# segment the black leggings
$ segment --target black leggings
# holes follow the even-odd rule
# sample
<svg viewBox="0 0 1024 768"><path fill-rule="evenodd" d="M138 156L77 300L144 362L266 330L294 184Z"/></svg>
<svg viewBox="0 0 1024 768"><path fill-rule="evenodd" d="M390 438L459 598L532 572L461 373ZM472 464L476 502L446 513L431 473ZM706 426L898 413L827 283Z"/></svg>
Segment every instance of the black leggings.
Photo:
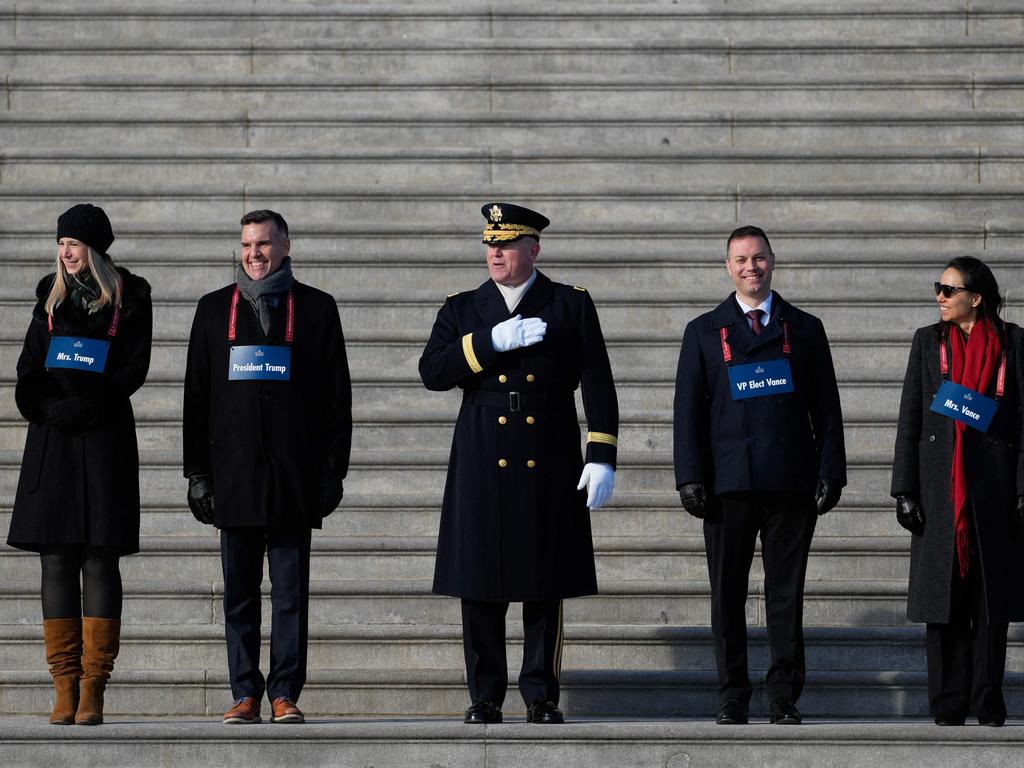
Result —
<svg viewBox="0 0 1024 768"><path fill-rule="evenodd" d="M41 551L42 578L41 584L43 619L76 618L82 616L120 619L122 606L122 586L119 568L119 555L107 549L98 547L54 546Z"/></svg>

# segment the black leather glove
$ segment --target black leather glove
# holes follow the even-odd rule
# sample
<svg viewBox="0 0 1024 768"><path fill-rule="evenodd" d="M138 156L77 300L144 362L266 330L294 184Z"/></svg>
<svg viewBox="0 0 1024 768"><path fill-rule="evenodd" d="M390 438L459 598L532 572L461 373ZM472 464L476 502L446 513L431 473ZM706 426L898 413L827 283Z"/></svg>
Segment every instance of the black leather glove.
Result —
<svg viewBox="0 0 1024 768"><path fill-rule="evenodd" d="M925 524L925 516L916 497L901 495L896 497L896 517L899 524L905 529L915 535L921 536L924 532Z"/></svg>
<svg viewBox="0 0 1024 768"><path fill-rule="evenodd" d="M57 400L50 405L46 413L46 421L49 426L66 433L77 435L85 434L93 429L95 421L93 413L82 398L76 396Z"/></svg>
<svg viewBox="0 0 1024 768"><path fill-rule="evenodd" d="M188 505L195 519L201 523L208 525L212 525L214 521L214 497L212 483L208 474L197 473L189 476L189 486L187 494Z"/></svg>
<svg viewBox="0 0 1024 768"><path fill-rule="evenodd" d="M321 484L321 517L327 517L339 506L344 494L343 479L329 470L324 472Z"/></svg>
<svg viewBox="0 0 1024 768"><path fill-rule="evenodd" d="M1010 522L1010 531L1011 537L1016 538L1021 531L1024 530L1024 496L1018 496L1017 500L1016 509L1011 513Z"/></svg>
<svg viewBox="0 0 1024 768"><path fill-rule="evenodd" d="M840 499L842 490L838 483L832 480L824 479L820 479L817 484L814 498L818 516L823 515L832 510L838 503Z"/></svg>
<svg viewBox="0 0 1024 768"><path fill-rule="evenodd" d="M680 499L683 507L688 513L696 518L701 519L705 517L707 510L707 496L703 483L685 483L679 489Z"/></svg>

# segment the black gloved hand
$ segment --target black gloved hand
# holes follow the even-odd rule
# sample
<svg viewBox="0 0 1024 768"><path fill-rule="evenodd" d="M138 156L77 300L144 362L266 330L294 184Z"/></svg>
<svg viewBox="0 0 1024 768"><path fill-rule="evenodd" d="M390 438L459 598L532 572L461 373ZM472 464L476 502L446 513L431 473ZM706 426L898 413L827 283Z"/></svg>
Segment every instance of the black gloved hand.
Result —
<svg viewBox="0 0 1024 768"><path fill-rule="evenodd" d="M901 495L896 497L896 517L899 524L914 535L923 536L925 525L925 516L917 499L912 496Z"/></svg>
<svg viewBox="0 0 1024 768"><path fill-rule="evenodd" d="M197 473L189 476L189 486L187 494L188 505L195 519L201 523L208 525L212 525L214 521L214 497L212 483L208 474L202 473Z"/></svg>
<svg viewBox="0 0 1024 768"><path fill-rule="evenodd" d="M679 489L680 498L682 505L687 512L696 518L701 519L705 517L707 510L707 496L703 483L685 483Z"/></svg>
<svg viewBox="0 0 1024 768"><path fill-rule="evenodd" d="M92 430L95 422L93 413L82 398L75 396L54 401L49 407L46 413L46 421L49 426L69 434L82 435Z"/></svg>
<svg viewBox="0 0 1024 768"><path fill-rule="evenodd" d="M1024 496L1018 496L1015 510L1011 512L1010 523L1010 533L1012 538L1016 538L1021 531L1024 530Z"/></svg>
<svg viewBox="0 0 1024 768"><path fill-rule="evenodd" d="M321 517L327 517L339 506L344 494L343 479L329 470L324 472L321 484Z"/></svg>
<svg viewBox="0 0 1024 768"><path fill-rule="evenodd" d="M836 481L825 479L819 479L814 496L817 513L820 517L833 509L838 503L840 499L842 490L840 485Z"/></svg>

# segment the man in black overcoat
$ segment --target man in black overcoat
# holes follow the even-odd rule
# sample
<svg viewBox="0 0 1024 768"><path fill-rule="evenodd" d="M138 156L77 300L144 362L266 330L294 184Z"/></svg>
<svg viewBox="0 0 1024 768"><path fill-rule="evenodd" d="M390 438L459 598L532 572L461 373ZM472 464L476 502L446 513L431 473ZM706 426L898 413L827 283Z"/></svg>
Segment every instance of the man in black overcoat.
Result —
<svg viewBox="0 0 1024 768"><path fill-rule="evenodd" d="M794 724L802 721L796 706L805 678L802 608L807 557L817 517L835 507L846 482L845 453L839 393L828 343L821 320L792 306L770 288L775 261L766 233L755 227L740 227L728 237L726 267L737 291L713 310L692 320L685 329L678 366L674 406L674 463L676 483L685 510L703 521L712 596L712 629L720 688L719 724L746 724L752 688L748 673L745 610L749 572L757 537L761 537L765 579L766 622L772 661L766 677L771 723Z"/></svg>
<svg viewBox="0 0 1024 768"><path fill-rule="evenodd" d="M487 223L483 236L490 279L474 290L451 295L440 309L419 364L421 379L430 390L463 389L462 403L455 429L444 496L433 587L434 593L461 597L467 679L472 703L464 718L469 724L502 722L501 706L506 692L505 615L510 602L523 602L524 660L518 683L532 723L562 723L564 717L558 708L562 639L562 599L597 593L589 513L611 498L617 449L618 407L610 365L594 303L586 289L555 283L534 268L541 230L550 223L542 214L508 203L488 203L481 208ZM581 386L588 427L584 462L574 392Z"/></svg>
<svg viewBox="0 0 1024 768"><path fill-rule="evenodd" d="M281 214L261 209L242 217L241 259L236 282L200 298L189 341L184 397L184 473L189 479L188 503L197 520L220 528L228 665L234 704L225 715L224 723L259 723L261 697L267 692L274 722L302 722L304 717L297 705L306 674L310 547L311 533L342 499L351 445L351 388L344 340L336 301L331 295L294 280L290 267L288 228ZM264 556L268 558L271 583L272 627L269 675L260 672L260 598Z"/></svg>

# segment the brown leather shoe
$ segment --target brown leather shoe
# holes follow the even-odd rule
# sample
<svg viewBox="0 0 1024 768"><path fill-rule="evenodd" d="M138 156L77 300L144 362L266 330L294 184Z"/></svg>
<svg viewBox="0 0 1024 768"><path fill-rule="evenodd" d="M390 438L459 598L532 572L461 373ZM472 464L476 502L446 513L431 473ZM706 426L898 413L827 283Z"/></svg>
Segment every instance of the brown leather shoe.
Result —
<svg viewBox="0 0 1024 768"><path fill-rule="evenodd" d="M279 697L272 702L272 710L271 723L305 723L304 714L293 701L286 697Z"/></svg>
<svg viewBox="0 0 1024 768"><path fill-rule="evenodd" d="M253 724L261 722L259 701L253 697L242 697L224 714L223 724Z"/></svg>

